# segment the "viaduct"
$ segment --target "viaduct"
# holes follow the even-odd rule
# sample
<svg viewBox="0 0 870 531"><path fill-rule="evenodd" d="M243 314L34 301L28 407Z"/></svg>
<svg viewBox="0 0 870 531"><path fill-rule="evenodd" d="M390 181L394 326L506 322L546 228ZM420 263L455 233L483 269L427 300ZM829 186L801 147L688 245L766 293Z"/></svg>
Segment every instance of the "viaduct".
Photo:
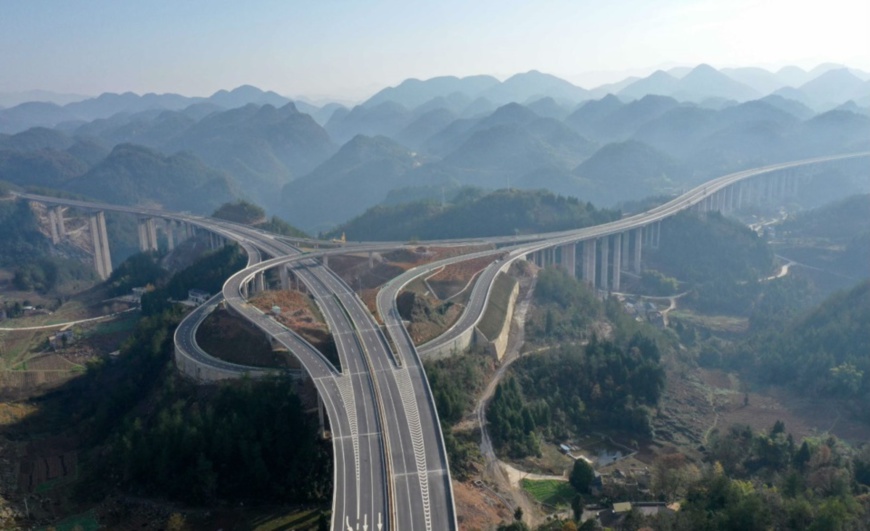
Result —
<svg viewBox="0 0 870 531"><path fill-rule="evenodd" d="M513 237L443 241L437 243L491 243L497 248L416 267L387 283L378 294L377 305L384 326L379 325L350 287L327 267L330 254L382 251L402 247L403 243L365 243L334 249L321 248L303 255L293 244L317 247L325 242L292 240L226 221L143 208L118 206L18 193L20 199L44 204L49 210L52 240L56 243L66 237L64 209L87 213L87 226L93 243L94 266L100 278L108 278L112 270L105 211L121 212L137 217L140 250L156 250L160 230L170 249L180 240L203 230L212 248L233 240L248 252L248 266L228 279L220 293L186 317L175 332L176 364L184 373L200 381L266 375L271 371L230 364L209 356L196 343L195 330L220 301L265 332L272 341L286 345L305 370L293 376L309 378L317 389L322 410L327 414L332 437L335 468L332 529L336 531L373 530L436 530L457 529L448 464L438 417L420 357L454 352L467 346L484 311L496 276L516 260L527 259L541 266L557 265L601 290L619 290L622 272L641 272L643 246L659 246L662 220L684 210L728 212L762 200L789 197L807 177L803 170L814 165L870 156L870 151L789 162L734 173L707 182L656 208L606 224L563 232ZM407 283L441 266L489 254L503 255L480 274L465 311L456 324L443 335L418 348L413 345L396 308L396 296ZM313 295L336 339L341 366L337 368L301 337L245 302L251 293L266 289L265 272L278 267L278 279L286 289L291 273Z"/></svg>

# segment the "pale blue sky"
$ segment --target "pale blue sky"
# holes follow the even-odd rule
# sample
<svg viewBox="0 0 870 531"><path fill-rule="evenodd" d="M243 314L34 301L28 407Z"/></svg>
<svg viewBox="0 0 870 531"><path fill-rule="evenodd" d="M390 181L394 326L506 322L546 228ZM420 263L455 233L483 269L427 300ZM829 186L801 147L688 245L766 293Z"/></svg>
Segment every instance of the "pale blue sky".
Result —
<svg viewBox="0 0 870 531"><path fill-rule="evenodd" d="M188 95L207 95L219 89L251 84L291 96L363 98L382 87L410 77L427 78L439 75L491 74L500 78L533 69L555 74L587 87L629 71L645 72L662 65L764 66L775 68L791 63L808 69L822 62L834 62L870 71L870 3L866 0L608 0L463 0L416 1L412 0L248 0L244 1L166 0L143 1L93 0L0 0L0 92L40 89L87 94L109 91L176 92Z"/></svg>

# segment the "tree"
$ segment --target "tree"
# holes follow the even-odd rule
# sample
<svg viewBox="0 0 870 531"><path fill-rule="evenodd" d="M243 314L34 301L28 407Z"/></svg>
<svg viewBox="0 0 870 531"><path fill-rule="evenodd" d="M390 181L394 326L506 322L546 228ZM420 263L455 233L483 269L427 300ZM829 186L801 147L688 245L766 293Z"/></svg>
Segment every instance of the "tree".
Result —
<svg viewBox="0 0 870 531"><path fill-rule="evenodd" d="M588 494L592 483L595 477L594 469L584 459L580 458L580 459L575 460L573 468L570 475L570 483L580 494Z"/></svg>
<svg viewBox="0 0 870 531"><path fill-rule="evenodd" d="M517 507L514 512L514 519L517 521L522 521L523 517L523 512L522 507L518 506Z"/></svg>

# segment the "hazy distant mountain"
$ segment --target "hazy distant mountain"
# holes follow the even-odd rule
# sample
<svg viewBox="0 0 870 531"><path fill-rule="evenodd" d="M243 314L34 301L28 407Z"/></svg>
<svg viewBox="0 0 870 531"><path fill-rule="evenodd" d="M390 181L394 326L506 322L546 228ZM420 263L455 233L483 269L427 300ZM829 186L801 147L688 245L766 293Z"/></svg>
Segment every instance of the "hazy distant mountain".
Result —
<svg viewBox="0 0 870 531"><path fill-rule="evenodd" d="M488 89L481 95L497 104L503 104L511 102L517 102L524 103L530 100L548 96L558 100L562 100L574 103L589 99L588 91L558 77L533 70L528 72L514 75L503 82Z"/></svg>
<svg viewBox="0 0 870 531"><path fill-rule="evenodd" d="M644 78L638 80L630 84L618 92L619 96L628 100L635 99L639 99L647 95L670 95L676 90L679 85L679 79L661 70L657 70L656 72Z"/></svg>
<svg viewBox="0 0 870 531"><path fill-rule="evenodd" d="M788 99L782 96L775 94L771 94L759 100L784 111L802 120L806 119L814 115L814 111L799 101Z"/></svg>
<svg viewBox="0 0 870 531"><path fill-rule="evenodd" d="M75 143L74 139L65 133L42 127L35 127L13 135L0 134L0 149L27 151L43 149L63 150L66 149Z"/></svg>
<svg viewBox="0 0 870 531"><path fill-rule="evenodd" d="M660 116L672 109L680 105L677 101L669 97L654 95L650 95L618 107L614 111L599 119L593 125L589 138L593 140L603 139L612 140L623 140L629 138L643 124Z"/></svg>
<svg viewBox="0 0 870 531"><path fill-rule="evenodd" d="M861 80L844 67L840 69L829 70L817 77L798 87L799 91L812 103L818 108L830 108L849 100L868 94L870 90L870 83Z"/></svg>
<svg viewBox="0 0 870 531"><path fill-rule="evenodd" d="M833 110L818 115L800 124L794 144L795 150L806 156L831 153L840 153L870 150L870 117L843 110Z"/></svg>
<svg viewBox="0 0 870 531"><path fill-rule="evenodd" d="M424 113L417 118L394 136L401 144L413 149L420 149L426 140L443 130L456 120L456 114L445 108L437 108Z"/></svg>
<svg viewBox="0 0 870 531"><path fill-rule="evenodd" d="M446 109L456 114L460 113L471 104L473 100L468 95L457 92L446 96L439 96L428 101L414 108L413 113L418 116L435 109Z"/></svg>
<svg viewBox="0 0 870 531"><path fill-rule="evenodd" d="M708 65L702 64L694 68L679 79L669 74L659 71L628 86L620 92L619 96L638 98L646 94L654 94L671 96L680 101L691 101L698 102L708 98L721 98L742 101L761 96L759 92L742 83L738 82Z"/></svg>
<svg viewBox="0 0 870 531"><path fill-rule="evenodd" d="M382 201L388 192L403 185L403 176L418 163L413 154L406 148L385 137L370 138L361 135L354 138L339 149L334 155L308 174L286 185L282 192L282 213L293 224L314 232L328 229L361 213L367 208Z"/></svg>
<svg viewBox="0 0 870 531"><path fill-rule="evenodd" d="M313 113L309 113L319 125L323 126L339 111L346 112L350 111L344 106L337 103L329 103Z"/></svg>
<svg viewBox="0 0 870 531"><path fill-rule="evenodd" d="M581 178L589 188L590 195L583 197L601 205L609 205L620 201L631 200L676 191L682 187L688 177L688 171L673 159L649 146L637 141L608 144L603 147L575 169L574 174Z"/></svg>
<svg viewBox="0 0 870 531"><path fill-rule="evenodd" d="M358 135L375 136L379 135L392 136L408 125L412 118L411 112L402 104L392 101L385 102L373 105L358 105L345 115L341 116L334 114L324 127L334 141L341 144Z"/></svg>
<svg viewBox="0 0 870 531"><path fill-rule="evenodd" d="M614 95L617 94L627 87L640 79L635 76L630 76L620 81L603 85L590 89L590 98L595 99L600 99L610 94Z"/></svg>
<svg viewBox="0 0 870 531"><path fill-rule="evenodd" d="M367 107L376 106L388 101L396 102L408 108L414 108L434 98L441 96L447 96L454 93L466 94L470 98L476 98L483 92L500 83L497 79L490 76L481 75L462 78L451 76L437 77L422 81L417 79L407 79L397 86L383 89L361 105Z"/></svg>
<svg viewBox="0 0 870 531"><path fill-rule="evenodd" d="M774 73L762 68L754 67L744 67L740 68L724 68L719 71L732 79L745 85L753 89L760 95L767 95L781 88L787 84L781 77Z"/></svg>
<svg viewBox="0 0 870 531"><path fill-rule="evenodd" d="M62 122L78 119L75 115L63 107L53 103L35 102L28 102L6 109L0 110L0 133L16 133L34 127L53 127Z"/></svg>
<svg viewBox="0 0 870 531"><path fill-rule="evenodd" d="M0 135L0 181L6 181L22 186L41 186L59 188L72 179L85 173L90 166L92 158L91 145L87 142L78 140L60 132L44 128L34 128L15 135Z"/></svg>
<svg viewBox="0 0 870 531"><path fill-rule="evenodd" d="M577 131L584 135L594 135L598 122L604 119L616 110L626 105L621 100L614 95L610 94L598 100L591 100L583 103L572 113L565 119L565 123Z"/></svg>
<svg viewBox="0 0 870 531"><path fill-rule="evenodd" d="M224 109L234 108L253 103L258 105L269 104L276 106L286 105L290 100L271 92L265 92L255 87L245 85L230 91L220 90L209 98L195 97L188 97L172 93L139 95L131 92L121 94L105 93L95 98L90 98L72 102L62 106L51 103L26 103L7 109L0 110L0 132L15 133L34 126L54 127L64 122L90 122L97 119L105 119L121 113L131 115L145 111L160 110L178 111L200 103L210 103Z"/></svg>
<svg viewBox="0 0 870 531"><path fill-rule="evenodd" d="M310 171L334 153L335 147L326 131L309 116L298 112L293 104L290 103L278 109L270 105L257 106L252 104L239 108L211 114L186 129L163 144L160 148L166 152L185 150L193 152L208 164L230 173L250 197L260 204L274 209L279 189L289 181Z"/></svg>
<svg viewBox="0 0 870 531"><path fill-rule="evenodd" d="M124 144L115 147L107 158L83 175L69 181L64 189L104 201L119 204L139 204L158 205L171 210L187 210L198 213L210 213L222 204L237 198L239 193L230 176L224 173L205 166L201 160L188 152L167 156L141 146Z"/></svg>
<svg viewBox="0 0 870 531"><path fill-rule="evenodd" d="M198 120L190 116L185 111L170 111L150 110L131 115L117 115L105 120L97 120L77 129L76 134L92 136L98 138L103 142L112 146L123 143L132 143L157 148L169 143L175 138L194 125Z"/></svg>
<svg viewBox="0 0 870 531"><path fill-rule="evenodd" d="M651 120L640 126L634 134L633 138L672 156L678 158L686 156L691 151L698 140L714 132L720 125L717 119L718 111L692 106L680 106L672 109L655 119Z"/></svg>
<svg viewBox="0 0 870 531"><path fill-rule="evenodd" d="M805 83L811 79L811 75L800 67L790 65L783 67L775 73L778 79L782 82L784 86L791 87L796 87Z"/></svg>
<svg viewBox="0 0 870 531"><path fill-rule="evenodd" d="M11 107L28 102L42 102L53 103L59 105L64 105L73 102L87 99L89 96L77 94L63 93L41 90L31 90L29 91L24 91L0 93L0 109L7 107Z"/></svg>
<svg viewBox="0 0 870 531"><path fill-rule="evenodd" d="M472 101L468 106L464 108L461 114L461 117L466 118L476 118L492 112L498 107L490 100L484 97L480 97Z"/></svg>
<svg viewBox="0 0 870 531"><path fill-rule="evenodd" d="M570 114L571 110L569 107L559 104L553 98L548 96L531 102L526 105L529 109L539 116L546 118L553 118L559 120L563 120Z"/></svg>
<svg viewBox="0 0 870 531"><path fill-rule="evenodd" d="M219 106L229 109L240 107L250 104L263 105L271 105L276 108L282 107L291 102L290 99L271 91L265 92L255 87L248 85L243 85L230 91L222 90L216 92L208 98L210 102ZM308 108L317 108L306 104Z"/></svg>
<svg viewBox="0 0 870 531"><path fill-rule="evenodd" d="M436 156L444 156L456 149L474 134L492 127L502 125L512 125L527 124L539 118L535 113L526 107L517 103L510 103L500 107L491 113L481 118L475 119L462 119L452 122L445 128L425 141L422 146L426 153Z"/></svg>

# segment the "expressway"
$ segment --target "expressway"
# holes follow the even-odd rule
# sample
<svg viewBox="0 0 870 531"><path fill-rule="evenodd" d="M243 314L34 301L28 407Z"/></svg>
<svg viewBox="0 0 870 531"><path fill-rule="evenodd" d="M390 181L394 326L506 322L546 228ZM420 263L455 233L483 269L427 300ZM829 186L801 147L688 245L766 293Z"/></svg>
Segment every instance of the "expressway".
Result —
<svg viewBox="0 0 870 531"><path fill-rule="evenodd" d="M225 364L207 356L195 343L195 329L222 296L233 311L245 317L296 355L312 379L327 412L333 440L335 475L332 530L373 529L436 530L457 528L446 452L435 406L420 359L396 309L396 295L406 283L441 266L489 254L508 253L488 266L475 284L468 305L457 323L443 336L420 348L424 352L438 342L448 342L473 327L483 314L494 277L516 259L550 247L608 236L647 226L701 202L722 189L740 181L782 169L870 155L870 152L798 161L738 172L715 179L647 212L602 225L556 233L483 239L479 238L445 241L438 244L491 243L505 247L432 263L411 270L390 282L378 295L378 309L395 351L358 297L341 279L317 261L318 257L357 251L383 251L403 246L399 243L361 244L303 254L275 235L234 223L152 209L119 206L17 193L24 200L172 219L196 225L240 243L249 254L249 266L227 280L222 293L188 317L175 338L181 349L207 364ZM310 344L247 302L247 287L258 275L273 267L290 267L314 295L336 340L342 365L340 372ZM251 368L227 364L221 368L239 373L252 372ZM259 258L260 251L276 258L264 261Z"/></svg>

